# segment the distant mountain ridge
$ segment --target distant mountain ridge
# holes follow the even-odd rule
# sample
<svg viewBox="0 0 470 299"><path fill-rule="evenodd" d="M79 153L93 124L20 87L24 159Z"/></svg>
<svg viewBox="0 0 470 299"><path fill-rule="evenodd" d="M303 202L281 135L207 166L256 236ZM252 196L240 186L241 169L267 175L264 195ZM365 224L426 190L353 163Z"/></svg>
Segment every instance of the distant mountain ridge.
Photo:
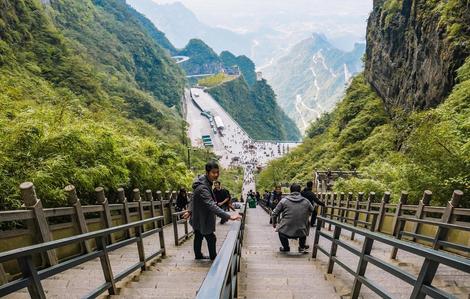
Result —
<svg viewBox="0 0 470 299"><path fill-rule="evenodd" d="M272 65L263 70L263 74L273 87L278 97L278 103L297 124L302 132L308 127L310 122L318 117L324 112L330 111L340 99L352 77L354 75L362 70L362 63L361 59L365 50L365 44L356 44L352 52L344 52L331 45L323 34L314 33L311 37L300 42L291 49L288 54L281 58Z"/></svg>
<svg viewBox="0 0 470 299"><path fill-rule="evenodd" d="M185 7L182 3L178 2L167 4L158 4L150 0L125 0L129 4L145 15L161 30L165 32L168 37L177 48L181 48L185 47L189 40L196 38L203 40L219 53L225 50L229 50L235 54L238 55L250 52L251 41L249 37L226 29L208 26L199 20L193 12Z"/></svg>

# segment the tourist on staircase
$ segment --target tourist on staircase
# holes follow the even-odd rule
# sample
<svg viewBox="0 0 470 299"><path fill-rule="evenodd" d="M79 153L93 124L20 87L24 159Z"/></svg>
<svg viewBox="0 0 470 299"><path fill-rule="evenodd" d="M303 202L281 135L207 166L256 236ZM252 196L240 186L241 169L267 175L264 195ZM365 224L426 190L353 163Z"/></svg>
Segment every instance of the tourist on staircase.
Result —
<svg viewBox="0 0 470 299"><path fill-rule="evenodd" d="M230 193L227 189L223 188L222 187L220 181L215 181L214 184L214 191L213 189L214 194L217 204L221 209L225 211L229 211L229 206L231 202L231 197ZM229 220L222 218L220 222L222 224L226 223Z"/></svg>
<svg viewBox="0 0 470 299"><path fill-rule="evenodd" d="M308 224L308 218L314 209L311 203L300 194L301 186L298 184L292 184L290 188L291 194L286 196L281 200L273 211L271 216L273 227L277 229L282 247L279 248L281 252L290 252L289 239L299 239L299 245L298 252L305 253L309 246L305 244L309 229ZM277 228L277 220L279 215L282 215L279 226Z"/></svg>
<svg viewBox="0 0 470 299"><path fill-rule="evenodd" d="M275 208L276 208L277 204L281 201L282 197L282 190L280 185L276 186L270 197L269 203L270 213L270 215ZM272 218L270 218L270 224L272 224Z"/></svg>
<svg viewBox="0 0 470 299"><path fill-rule="evenodd" d="M179 211L183 211L187 209L188 201L187 192L185 188L181 188L179 191L176 201L176 209L179 213Z"/></svg>
<svg viewBox="0 0 470 299"><path fill-rule="evenodd" d="M193 190L193 198L189 206L189 210L184 214L183 218L189 218L194 231L194 245L193 247L196 260L211 258L209 259L214 260L216 257L216 237L214 233L216 224L216 215L225 220L240 220L241 216L238 214L231 215L220 208L216 203L215 197L212 188L213 182L217 181L219 174L219 165L215 162L208 162L205 166L206 174L196 179L192 186ZM205 237L208 247L209 253L209 257L204 256L201 252L202 242Z"/></svg>
<svg viewBox="0 0 470 299"><path fill-rule="evenodd" d="M308 181L306 185L306 186L301 193L302 196L310 201L310 202L315 208L311 216L311 220L310 223L311 227L314 227L315 225L317 213L317 208L314 204L325 207L324 206L326 205L321 201L320 201L313 191L313 183L312 181Z"/></svg>

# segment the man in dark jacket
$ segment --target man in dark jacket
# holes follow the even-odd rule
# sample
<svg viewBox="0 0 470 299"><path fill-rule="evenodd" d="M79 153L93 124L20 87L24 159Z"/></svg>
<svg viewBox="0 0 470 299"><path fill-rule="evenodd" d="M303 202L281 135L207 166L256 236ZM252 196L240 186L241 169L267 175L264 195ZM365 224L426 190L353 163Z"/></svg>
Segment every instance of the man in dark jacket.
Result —
<svg viewBox="0 0 470 299"><path fill-rule="evenodd" d="M205 166L206 174L201 176L195 180L192 186L193 190L193 199L190 204L189 211L182 217L186 218L191 217L190 222L194 231L194 246L193 246L196 259L206 259L207 257L203 256L201 250L203 237L207 242L210 258L213 261L216 257L216 237L215 235L216 215L225 220L238 220L242 217L238 214L231 215L223 210L217 205L214 194L212 190L212 183L217 180L219 176L219 165L215 162L208 162Z"/></svg>
<svg viewBox="0 0 470 299"><path fill-rule="evenodd" d="M291 194L283 198L272 212L272 219L273 227L276 228L278 216L282 215L279 226L277 228L282 246L280 249L281 252L289 252L290 250L288 239L299 239L299 252L304 253L309 247L305 244L309 229L308 224L308 218L314 208L310 202L300 194L301 188L300 184L292 184L290 188Z"/></svg>
<svg viewBox="0 0 470 299"><path fill-rule="evenodd" d="M319 205L324 207L325 205L322 201L321 202L312 190L313 188L313 183L312 181L308 181L306 185L306 186L301 193L302 196L310 201L311 204L315 206L315 204ZM310 223L311 227L314 227L315 225L317 214L317 209L314 209L313 213L312 214Z"/></svg>
<svg viewBox="0 0 470 299"><path fill-rule="evenodd" d="M226 189L222 187L220 181L215 181L213 185L214 185L214 187L213 192L218 206L225 211L228 211L229 209L231 198L230 192ZM228 220L222 219L221 220L220 224L224 224Z"/></svg>

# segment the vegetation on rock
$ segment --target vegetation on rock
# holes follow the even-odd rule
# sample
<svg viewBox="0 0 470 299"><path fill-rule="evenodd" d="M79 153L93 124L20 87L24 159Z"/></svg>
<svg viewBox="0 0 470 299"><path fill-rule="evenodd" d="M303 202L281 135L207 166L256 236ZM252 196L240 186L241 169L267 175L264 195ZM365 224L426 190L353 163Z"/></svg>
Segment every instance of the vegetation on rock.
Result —
<svg viewBox="0 0 470 299"><path fill-rule="evenodd" d="M410 192L410 200L416 203L425 189L433 191L435 203L443 204L448 201L454 189L464 190L463 204L468 206L470 193L470 58L466 64L459 69L458 76L459 81L446 101L436 108L399 117L392 118L386 114L382 100L376 95L362 75L357 76L348 89L345 97L330 114L326 114L312 125L303 144L281 159L272 162L258 177L258 184L261 189L272 188L276 183L304 181L311 178L315 169L338 169L349 170L356 169L364 176L347 180L340 180L334 187L337 192L375 191L380 199L384 191L391 190L396 201L402 189Z"/></svg>

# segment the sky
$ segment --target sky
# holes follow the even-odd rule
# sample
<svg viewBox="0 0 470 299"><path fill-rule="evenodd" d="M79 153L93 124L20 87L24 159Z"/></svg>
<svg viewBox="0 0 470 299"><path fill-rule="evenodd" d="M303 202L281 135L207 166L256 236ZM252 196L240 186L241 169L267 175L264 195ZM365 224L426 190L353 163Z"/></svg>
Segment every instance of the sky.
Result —
<svg viewBox="0 0 470 299"><path fill-rule="evenodd" d="M178 0L195 13L202 22L222 27L228 28L238 31L248 31L256 29L263 26L268 27L278 25L310 20L315 21L316 18L320 17L333 19L338 18L341 22L348 23L353 26L355 23L350 21L355 19L359 26L353 30L357 31L361 30L365 32L365 25L366 19L372 8L372 0ZM158 4L175 2L175 0L152 0Z"/></svg>

